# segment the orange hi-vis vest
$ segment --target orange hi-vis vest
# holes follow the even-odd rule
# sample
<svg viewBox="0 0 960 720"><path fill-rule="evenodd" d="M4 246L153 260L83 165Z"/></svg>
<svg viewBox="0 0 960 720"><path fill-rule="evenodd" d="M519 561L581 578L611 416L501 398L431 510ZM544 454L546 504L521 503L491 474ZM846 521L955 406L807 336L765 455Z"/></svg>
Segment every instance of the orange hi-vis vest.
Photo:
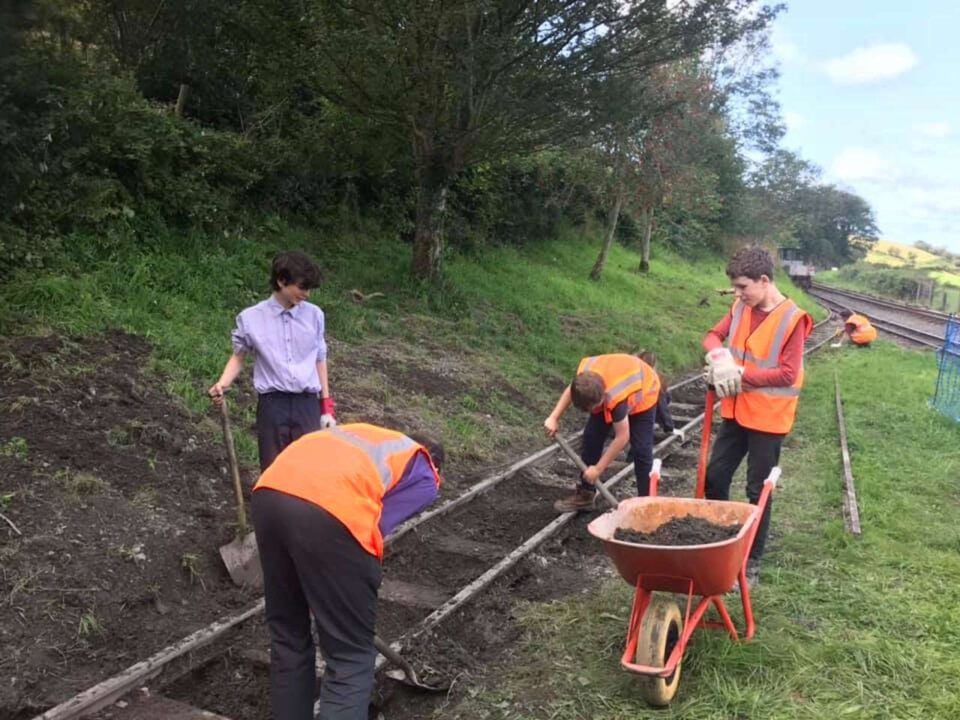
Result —
<svg viewBox="0 0 960 720"><path fill-rule="evenodd" d="M746 369L765 369L778 367L781 351L795 329L807 337L812 329L812 318L788 298L771 311L751 334L751 308L739 300L734 302L727 345L736 362ZM802 364L795 380L790 387L753 386L743 382L741 394L721 399L721 416L726 419L733 419L743 427L769 433L788 434L794 422L800 391L805 376Z"/></svg>
<svg viewBox="0 0 960 720"><path fill-rule="evenodd" d="M877 331L865 316L858 314L852 314L845 320L845 325L851 324L855 326L854 330L850 335L851 341L858 345L868 344L874 341L877 337Z"/></svg>
<svg viewBox="0 0 960 720"><path fill-rule="evenodd" d="M420 452L430 460L439 488L440 476L426 449L402 433L368 424L359 423L342 425L304 435L286 448L263 473L254 487L254 491L269 488L310 502L324 509L345 525L357 541L367 551L381 560L383 556L383 539L379 527L384 495L399 482L409 462Z"/></svg>
<svg viewBox="0 0 960 720"><path fill-rule="evenodd" d="M627 401L629 415L640 413L656 405L660 391L660 378L652 367L636 356L627 354L609 354L583 358L578 367L577 374L590 371L598 374L604 381L605 391L602 407L605 422L612 423L612 410L622 402Z"/></svg>

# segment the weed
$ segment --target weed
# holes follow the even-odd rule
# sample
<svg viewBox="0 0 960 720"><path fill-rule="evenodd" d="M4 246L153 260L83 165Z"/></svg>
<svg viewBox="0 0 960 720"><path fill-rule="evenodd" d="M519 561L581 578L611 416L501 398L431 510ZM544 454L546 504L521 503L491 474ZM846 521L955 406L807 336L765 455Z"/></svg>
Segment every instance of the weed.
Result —
<svg viewBox="0 0 960 720"><path fill-rule="evenodd" d="M11 414L22 412L24 410L29 406L39 404L38 398L26 396L19 396L9 402L8 409Z"/></svg>
<svg viewBox="0 0 960 720"><path fill-rule="evenodd" d="M152 486L143 486L136 490L130 500L130 504L135 507L142 510L149 510L156 506L158 500L159 494L156 488Z"/></svg>
<svg viewBox="0 0 960 720"><path fill-rule="evenodd" d="M28 446L26 438L15 436L0 445L0 456L14 458L20 461L26 461L28 456Z"/></svg>
<svg viewBox="0 0 960 720"><path fill-rule="evenodd" d="M146 555L144 551L142 543L138 543L129 547L125 545L121 545L116 552L125 560L138 564L146 561Z"/></svg>
<svg viewBox="0 0 960 720"><path fill-rule="evenodd" d="M103 491L106 487L106 482L100 478L93 474L85 471L76 472L67 469L56 472L55 477L59 476L62 480L67 491L77 496L92 495Z"/></svg>
<svg viewBox="0 0 960 720"><path fill-rule="evenodd" d="M205 585L200 568L200 560L199 556L193 553L185 553L181 558L181 568L187 572L190 583L198 582L205 591Z"/></svg>
<svg viewBox="0 0 960 720"><path fill-rule="evenodd" d="M83 639L88 638L93 635L102 635L104 631L103 626L101 622L96 615L94 609L87 609L80 617L78 625L77 637Z"/></svg>
<svg viewBox="0 0 960 720"><path fill-rule="evenodd" d="M130 439L128 431L120 426L109 429L106 434L107 444L112 447L121 447L130 445Z"/></svg>
<svg viewBox="0 0 960 720"><path fill-rule="evenodd" d="M0 511L5 510L10 506L16 494L15 492L10 492L8 493L0 493Z"/></svg>

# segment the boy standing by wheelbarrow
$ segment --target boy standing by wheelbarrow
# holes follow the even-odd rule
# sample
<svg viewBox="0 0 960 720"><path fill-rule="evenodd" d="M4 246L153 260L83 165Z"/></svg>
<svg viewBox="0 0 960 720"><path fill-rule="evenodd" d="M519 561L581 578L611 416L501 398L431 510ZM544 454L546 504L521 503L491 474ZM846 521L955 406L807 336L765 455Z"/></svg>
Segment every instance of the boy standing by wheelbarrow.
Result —
<svg viewBox="0 0 960 720"><path fill-rule="evenodd" d="M778 463L783 440L792 428L804 376L803 361L804 342L812 329L812 318L776 288L773 280L774 264L768 252L760 247L743 247L733 255L726 269L736 298L730 311L704 338L703 345L707 352L707 380L721 399L721 415L723 420L714 443L706 473L706 495L707 499L728 500L732 478L743 457L747 456L746 494L751 503L756 504L762 492L764 480ZM759 581L759 563L768 533L772 504L768 502L749 554L746 575L751 586Z"/></svg>
<svg viewBox="0 0 960 720"><path fill-rule="evenodd" d="M328 385L327 352L324 314L320 308L306 301L312 289L320 286L320 270L307 255L297 250L278 254L273 260L270 280L273 293L269 298L242 311L237 317L232 335L233 353L227 361L219 380L207 390L215 405L222 403L223 395L243 368L246 355L253 354L255 358L253 382L258 395L256 428L261 472L265 470L286 446L306 433L336 425L333 399Z"/></svg>
<svg viewBox="0 0 960 720"><path fill-rule="evenodd" d="M610 354L583 358L572 383L564 390L551 414L544 422L545 431L550 438L556 434L560 417L571 404L589 414L583 433L581 457L586 466L574 495L556 501L554 506L558 513L590 509L594 506L596 485L602 473L629 443L632 448L638 495L649 495L649 474L653 460L654 430L657 403L661 389L659 376L650 366L638 357L628 354ZM604 445L612 426L614 437L604 452Z"/></svg>

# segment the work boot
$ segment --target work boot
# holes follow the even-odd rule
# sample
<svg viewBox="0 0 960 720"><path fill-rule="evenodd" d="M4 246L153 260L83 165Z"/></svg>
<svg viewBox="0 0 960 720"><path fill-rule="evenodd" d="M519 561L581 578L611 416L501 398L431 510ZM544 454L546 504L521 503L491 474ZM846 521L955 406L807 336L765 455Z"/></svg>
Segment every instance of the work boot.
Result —
<svg viewBox="0 0 960 720"><path fill-rule="evenodd" d="M746 578L749 589L753 589L759 584L760 580L759 576L760 570L759 560L749 558L747 562L746 573ZM731 587L730 592L740 592L739 575Z"/></svg>
<svg viewBox="0 0 960 720"><path fill-rule="evenodd" d="M595 505L596 491L578 487L573 495L557 500L554 504L555 510L560 513L593 509Z"/></svg>

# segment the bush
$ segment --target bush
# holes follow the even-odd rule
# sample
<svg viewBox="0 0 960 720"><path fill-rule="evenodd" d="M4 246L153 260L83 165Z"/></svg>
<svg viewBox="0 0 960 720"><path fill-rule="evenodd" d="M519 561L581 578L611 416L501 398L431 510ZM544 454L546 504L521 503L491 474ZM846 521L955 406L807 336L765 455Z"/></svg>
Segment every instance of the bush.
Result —
<svg viewBox="0 0 960 720"><path fill-rule="evenodd" d="M5 204L0 208L0 278L17 267L45 265L61 247L59 238L75 231L96 234L103 250L108 251L125 242L148 242L157 223L179 227L218 227L235 210L239 197L257 179L248 145L239 135L209 131L173 116L170 108L143 100L130 76L117 76L80 62L72 56L32 48L4 60L0 85L0 143L5 158L0 189Z"/></svg>

